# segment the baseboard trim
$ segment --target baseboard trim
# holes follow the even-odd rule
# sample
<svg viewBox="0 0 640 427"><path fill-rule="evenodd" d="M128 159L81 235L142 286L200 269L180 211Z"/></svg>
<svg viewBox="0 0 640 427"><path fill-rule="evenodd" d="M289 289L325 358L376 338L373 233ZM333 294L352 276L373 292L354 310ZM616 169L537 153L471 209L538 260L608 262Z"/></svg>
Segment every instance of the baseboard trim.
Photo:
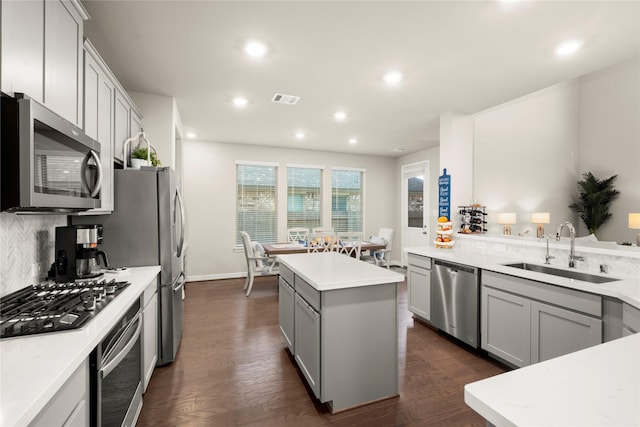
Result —
<svg viewBox="0 0 640 427"><path fill-rule="evenodd" d="M189 275L185 276L185 280L188 282L206 281L226 279L239 278L243 278L247 276L247 272L237 272L235 273L209 274L207 275Z"/></svg>

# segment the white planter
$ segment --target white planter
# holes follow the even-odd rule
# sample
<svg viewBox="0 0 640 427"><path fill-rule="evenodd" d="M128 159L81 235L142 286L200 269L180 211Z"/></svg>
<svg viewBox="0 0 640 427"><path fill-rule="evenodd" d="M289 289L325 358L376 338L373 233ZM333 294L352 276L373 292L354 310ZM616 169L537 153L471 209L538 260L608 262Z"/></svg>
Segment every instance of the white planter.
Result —
<svg viewBox="0 0 640 427"><path fill-rule="evenodd" d="M148 160L135 158L131 158L130 162L131 164L131 168L135 169L139 169L143 166L149 166L149 164Z"/></svg>

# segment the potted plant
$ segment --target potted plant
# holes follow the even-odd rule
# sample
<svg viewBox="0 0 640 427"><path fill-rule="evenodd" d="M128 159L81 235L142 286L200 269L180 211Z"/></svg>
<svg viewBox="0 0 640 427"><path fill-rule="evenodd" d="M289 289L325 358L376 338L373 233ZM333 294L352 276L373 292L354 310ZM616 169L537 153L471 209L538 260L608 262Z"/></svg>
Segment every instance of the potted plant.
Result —
<svg viewBox="0 0 640 427"><path fill-rule="evenodd" d="M574 212L578 213L580 217L588 229L590 233L597 234L597 230L613 216L609 211L610 204L617 198L620 193L613 188L613 184L617 177L617 175L601 180L597 179L590 171L583 174L584 180L577 182L581 190L577 201L569 206Z"/></svg>
<svg viewBox="0 0 640 427"><path fill-rule="evenodd" d="M156 153L152 151L149 156L148 148L144 147L138 147L131 153L131 166L136 169L138 169L142 166L149 166L148 159L152 160L151 161L151 165L155 167L161 164L160 160L158 159Z"/></svg>

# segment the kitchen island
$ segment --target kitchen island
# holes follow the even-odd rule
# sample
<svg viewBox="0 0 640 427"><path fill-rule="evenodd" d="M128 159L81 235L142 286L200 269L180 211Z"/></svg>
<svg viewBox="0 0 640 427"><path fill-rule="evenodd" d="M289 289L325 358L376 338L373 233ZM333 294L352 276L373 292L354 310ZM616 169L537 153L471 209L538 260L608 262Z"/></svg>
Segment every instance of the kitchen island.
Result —
<svg viewBox="0 0 640 427"><path fill-rule="evenodd" d="M398 395L398 298L397 283L404 281L404 275L334 252L324 253L283 255L277 257L280 263L279 296L280 328L286 344L315 396L323 403L328 403L333 413Z"/></svg>
<svg viewBox="0 0 640 427"><path fill-rule="evenodd" d="M0 341L0 426L23 426L31 424L57 395L61 389L69 384L69 379L76 374L83 364L88 366L87 360L89 355L132 304L155 279L160 271L160 266L130 268L126 273L104 275L107 280L127 281L131 283L109 304L81 329L4 339ZM84 379L77 384L76 388L82 387L85 400L89 393L88 378L85 374L79 377ZM89 401L83 405L88 414Z"/></svg>

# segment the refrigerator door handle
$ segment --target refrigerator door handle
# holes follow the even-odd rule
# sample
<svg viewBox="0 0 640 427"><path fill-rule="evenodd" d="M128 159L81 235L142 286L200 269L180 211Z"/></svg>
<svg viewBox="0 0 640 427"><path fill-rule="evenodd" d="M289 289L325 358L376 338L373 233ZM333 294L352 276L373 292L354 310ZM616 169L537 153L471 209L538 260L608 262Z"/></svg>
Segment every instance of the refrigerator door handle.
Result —
<svg viewBox="0 0 640 427"><path fill-rule="evenodd" d="M174 201L174 224L176 223L175 216L178 207L179 205L180 217L180 233L179 242L177 248L177 256L181 257L183 252L185 235L185 217L183 201L180 191L177 188Z"/></svg>

